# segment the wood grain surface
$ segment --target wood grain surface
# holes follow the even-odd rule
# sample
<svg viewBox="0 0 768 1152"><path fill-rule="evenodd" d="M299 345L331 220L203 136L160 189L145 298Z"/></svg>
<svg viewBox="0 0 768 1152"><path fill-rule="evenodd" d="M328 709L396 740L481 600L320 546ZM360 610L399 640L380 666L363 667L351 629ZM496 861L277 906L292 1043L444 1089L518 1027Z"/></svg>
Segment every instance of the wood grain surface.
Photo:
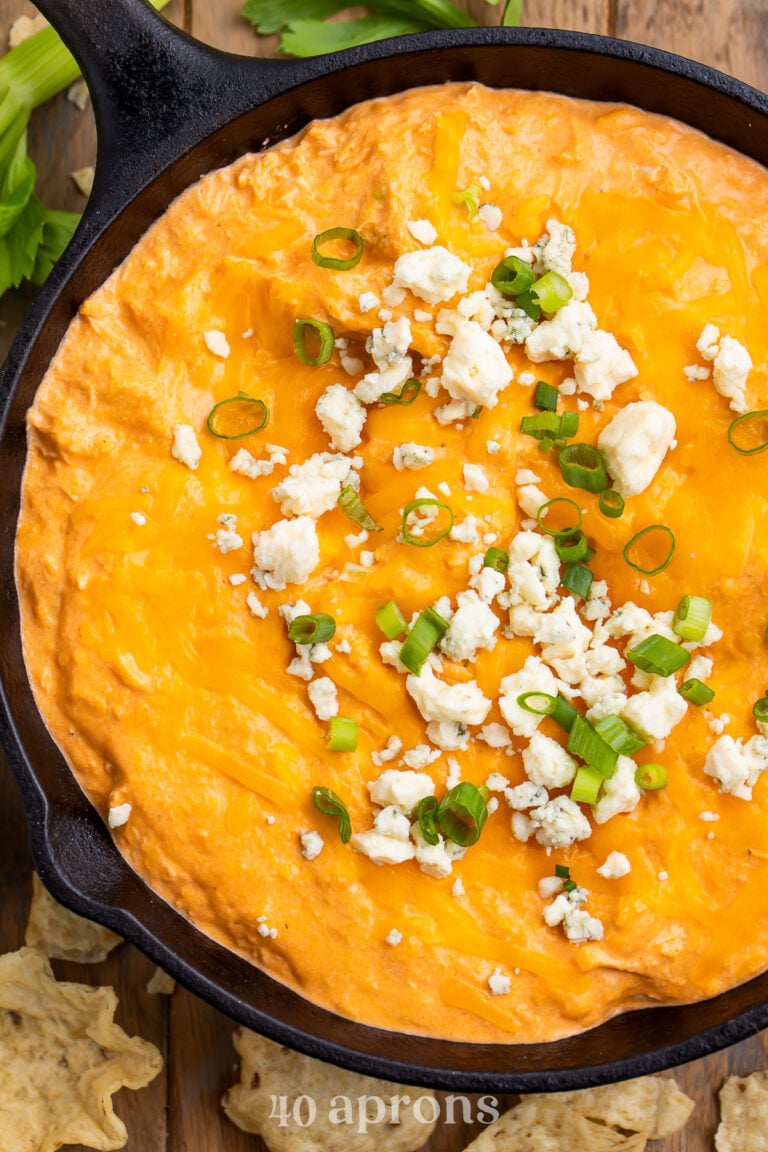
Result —
<svg viewBox="0 0 768 1152"><path fill-rule="evenodd" d="M166 1059L165 1072L143 1093L121 1092L116 1105L129 1130L129 1152L264 1152L260 1141L237 1130L217 1106L222 1092L236 1077L236 1059L231 1043L232 1022L180 989L171 998L151 996L145 991L152 964L126 944L100 965L55 964L58 976L69 979L113 984L121 997L117 1020L131 1033L138 1033L156 1043ZM525 0L524 21L534 25L577 29L633 39L685 54L728 71L764 90L768 89L768 0ZM80 111L62 96L34 115L30 131L30 151L39 168L39 192L47 206L79 211L85 203L68 174L95 161L95 138L91 110ZM698 1101L695 1114L684 1133L652 1148L672 1152L710 1152L717 1119L716 1093L727 1074L749 1072L768 1065L768 1032L724 1052L675 1070L678 1083ZM31 871L24 818L14 783L0 759L0 952L17 948L22 942ZM239 0L172 0L165 15L194 35L217 46L246 54L273 54L274 40L258 40L239 14ZM0 301L0 356L4 354L32 296L25 290ZM439 1127L427 1146L427 1152L460 1152L474 1135L473 1128L460 1124ZM0 0L0 37L17 15L33 10L21 0ZM492 23L495 11L479 0L466 0L465 6L476 18Z"/></svg>

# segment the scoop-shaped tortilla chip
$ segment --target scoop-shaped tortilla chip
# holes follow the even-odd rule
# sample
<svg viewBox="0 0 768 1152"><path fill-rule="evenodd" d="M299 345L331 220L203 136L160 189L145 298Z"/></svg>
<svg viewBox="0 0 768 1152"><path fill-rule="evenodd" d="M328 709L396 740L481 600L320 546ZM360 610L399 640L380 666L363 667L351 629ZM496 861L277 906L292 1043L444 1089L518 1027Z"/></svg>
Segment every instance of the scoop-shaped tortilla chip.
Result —
<svg viewBox="0 0 768 1152"><path fill-rule="evenodd" d="M756 1072L744 1078L733 1076L728 1078L719 1093L721 1113L721 1120L715 1136L716 1152L768 1152L768 1072Z"/></svg>
<svg viewBox="0 0 768 1152"><path fill-rule="evenodd" d="M50 959L70 960L82 963L96 963L102 961L122 941L121 937L106 928L77 915L60 905L43 885L38 876L33 874L33 894L25 936L25 942L29 947L33 947Z"/></svg>
<svg viewBox="0 0 768 1152"><path fill-rule="evenodd" d="M0 1148L14 1152L54 1152L64 1144L83 1144L100 1152L123 1148L127 1138L125 1126L114 1113L111 1096L122 1087L144 1088L161 1070L163 1061L154 1045L137 1037L131 1038L112 1020L118 1003L114 990L63 982L57 983L47 960L35 950L26 948L0 957L0 1144Z"/></svg>
<svg viewBox="0 0 768 1152"><path fill-rule="evenodd" d="M414 1152L428 1140L435 1126L439 1106L431 1091L405 1087L346 1071L284 1048L243 1028L234 1033L234 1044L242 1059L241 1081L226 1093L221 1103L228 1117L242 1130L260 1135L271 1152L398 1152Z"/></svg>
<svg viewBox="0 0 768 1152"><path fill-rule="evenodd" d="M649 1140L662 1139L680 1130L687 1123L696 1103L680 1090L673 1078L648 1076L586 1090L552 1094L549 1098L562 1102L589 1119L630 1132L643 1132Z"/></svg>
<svg viewBox="0 0 768 1152"><path fill-rule="evenodd" d="M476 1138L467 1148L465 1152L644 1152L647 1137L642 1133L626 1136L609 1127L592 1121L559 1100L544 1096L529 1097L503 1115Z"/></svg>

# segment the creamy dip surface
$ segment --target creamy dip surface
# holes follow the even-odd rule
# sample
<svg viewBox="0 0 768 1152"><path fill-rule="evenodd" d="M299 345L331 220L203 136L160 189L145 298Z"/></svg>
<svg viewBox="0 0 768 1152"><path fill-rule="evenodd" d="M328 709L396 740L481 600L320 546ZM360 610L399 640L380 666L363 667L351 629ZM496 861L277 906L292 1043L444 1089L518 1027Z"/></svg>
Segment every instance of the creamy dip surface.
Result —
<svg viewBox="0 0 768 1152"><path fill-rule="evenodd" d="M731 422L768 401L768 173L682 124L626 107L452 84L361 105L278 148L210 174L180 196L73 321L32 406L17 556L26 664L43 718L83 787L109 821L121 852L155 889L203 930L319 1004L371 1025L457 1039L514 1043L554 1039L648 1002L696 1001L765 969L768 939L768 744L752 709L768 687L766 455L739 453L727 439ZM408 623L433 608L448 630L430 634L416 675L397 661L404 634L386 640L375 614L392 600ZM464 849L446 834L462 814L430 826L428 795L440 802L463 781L488 815L478 840ZM597 492L568 485L562 444L600 448L622 515L606 515ZM359 232L363 256L350 268L327 267L312 260L313 238L334 227ZM489 280L506 255L517 256L501 279L549 285L538 320ZM291 617L323 613L335 621L335 635L314 647L288 639ZM330 788L343 802L354 835L342 843L339 820L312 803L314 788ZM580 713L574 729L520 707L523 692L540 711L558 697ZM585 545L553 534L576 521L591 551L574 561L593 576L566 574L567 549ZM730 437L743 449L766 439L758 418L734 426ZM535 401L554 397L553 433L544 440ZM321 241L320 254L350 263L352 242ZM327 748L342 724L356 751ZM693 596L690 641L677 605ZM356 495L380 531L363 531Z"/></svg>

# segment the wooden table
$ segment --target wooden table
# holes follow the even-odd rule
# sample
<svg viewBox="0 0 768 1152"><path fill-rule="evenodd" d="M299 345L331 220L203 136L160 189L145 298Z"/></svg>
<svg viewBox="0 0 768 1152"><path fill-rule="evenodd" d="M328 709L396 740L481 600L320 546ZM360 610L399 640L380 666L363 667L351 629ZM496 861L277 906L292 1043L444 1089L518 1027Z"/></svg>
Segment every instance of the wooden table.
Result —
<svg viewBox="0 0 768 1152"><path fill-rule="evenodd" d="M265 1146L232 1126L217 1105L222 1092L235 1078L236 1060L230 1041L232 1022L181 989L170 998L147 995L145 986L153 968L143 956L126 944L100 966L54 965L61 978L114 984L120 996L119 1023L153 1041L165 1056L165 1072L143 1093L122 1093L117 1106L129 1129L129 1152L258 1152ZM538 25L571 28L633 39L692 56L768 90L768 0L565 0L525 0L525 21ZM37 112L30 129L30 151L39 168L39 193L48 206L79 211L84 203L68 173L95 160L95 141L91 111L80 112L62 96ZM699 1102L694 1117L683 1134L660 1145L667 1152L709 1152L717 1120L716 1093L726 1075L744 1074L768 1065L768 1031L720 1054L677 1069L675 1074L681 1086ZM22 942L31 871L23 815L16 790L5 765L0 761L0 952L17 948ZM270 55L274 50L274 41L258 40L238 14L239 0L172 0L165 14L194 35L217 46L248 54ZM4 354L32 295L21 292L0 302L0 356ZM459 1124L435 1132L426 1152L460 1152L474 1133ZM33 10L23 0L0 0L0 36L20 12ZM478 18L492 21L494 11L480 0L458 1Z"/></svg>

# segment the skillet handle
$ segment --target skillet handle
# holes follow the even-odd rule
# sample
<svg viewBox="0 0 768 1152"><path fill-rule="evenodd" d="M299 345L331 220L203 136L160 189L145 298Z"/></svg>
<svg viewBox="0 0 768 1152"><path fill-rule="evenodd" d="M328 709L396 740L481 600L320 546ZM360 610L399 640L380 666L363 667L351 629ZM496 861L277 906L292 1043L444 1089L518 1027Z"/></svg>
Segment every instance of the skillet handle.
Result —
<svg viewBox="0 0 768 1152"><path fill-rule="evenodd" d="M95 185L91 200L93 208L107 191L118 187L136 190L182 151L186 141L190 146L232 119L291 86L294 69L291 63L225 54L200 43L168 23L144 0L36 0L37 6L50 21L79 63L92 97L97 127L98 147Z"/></svg>

